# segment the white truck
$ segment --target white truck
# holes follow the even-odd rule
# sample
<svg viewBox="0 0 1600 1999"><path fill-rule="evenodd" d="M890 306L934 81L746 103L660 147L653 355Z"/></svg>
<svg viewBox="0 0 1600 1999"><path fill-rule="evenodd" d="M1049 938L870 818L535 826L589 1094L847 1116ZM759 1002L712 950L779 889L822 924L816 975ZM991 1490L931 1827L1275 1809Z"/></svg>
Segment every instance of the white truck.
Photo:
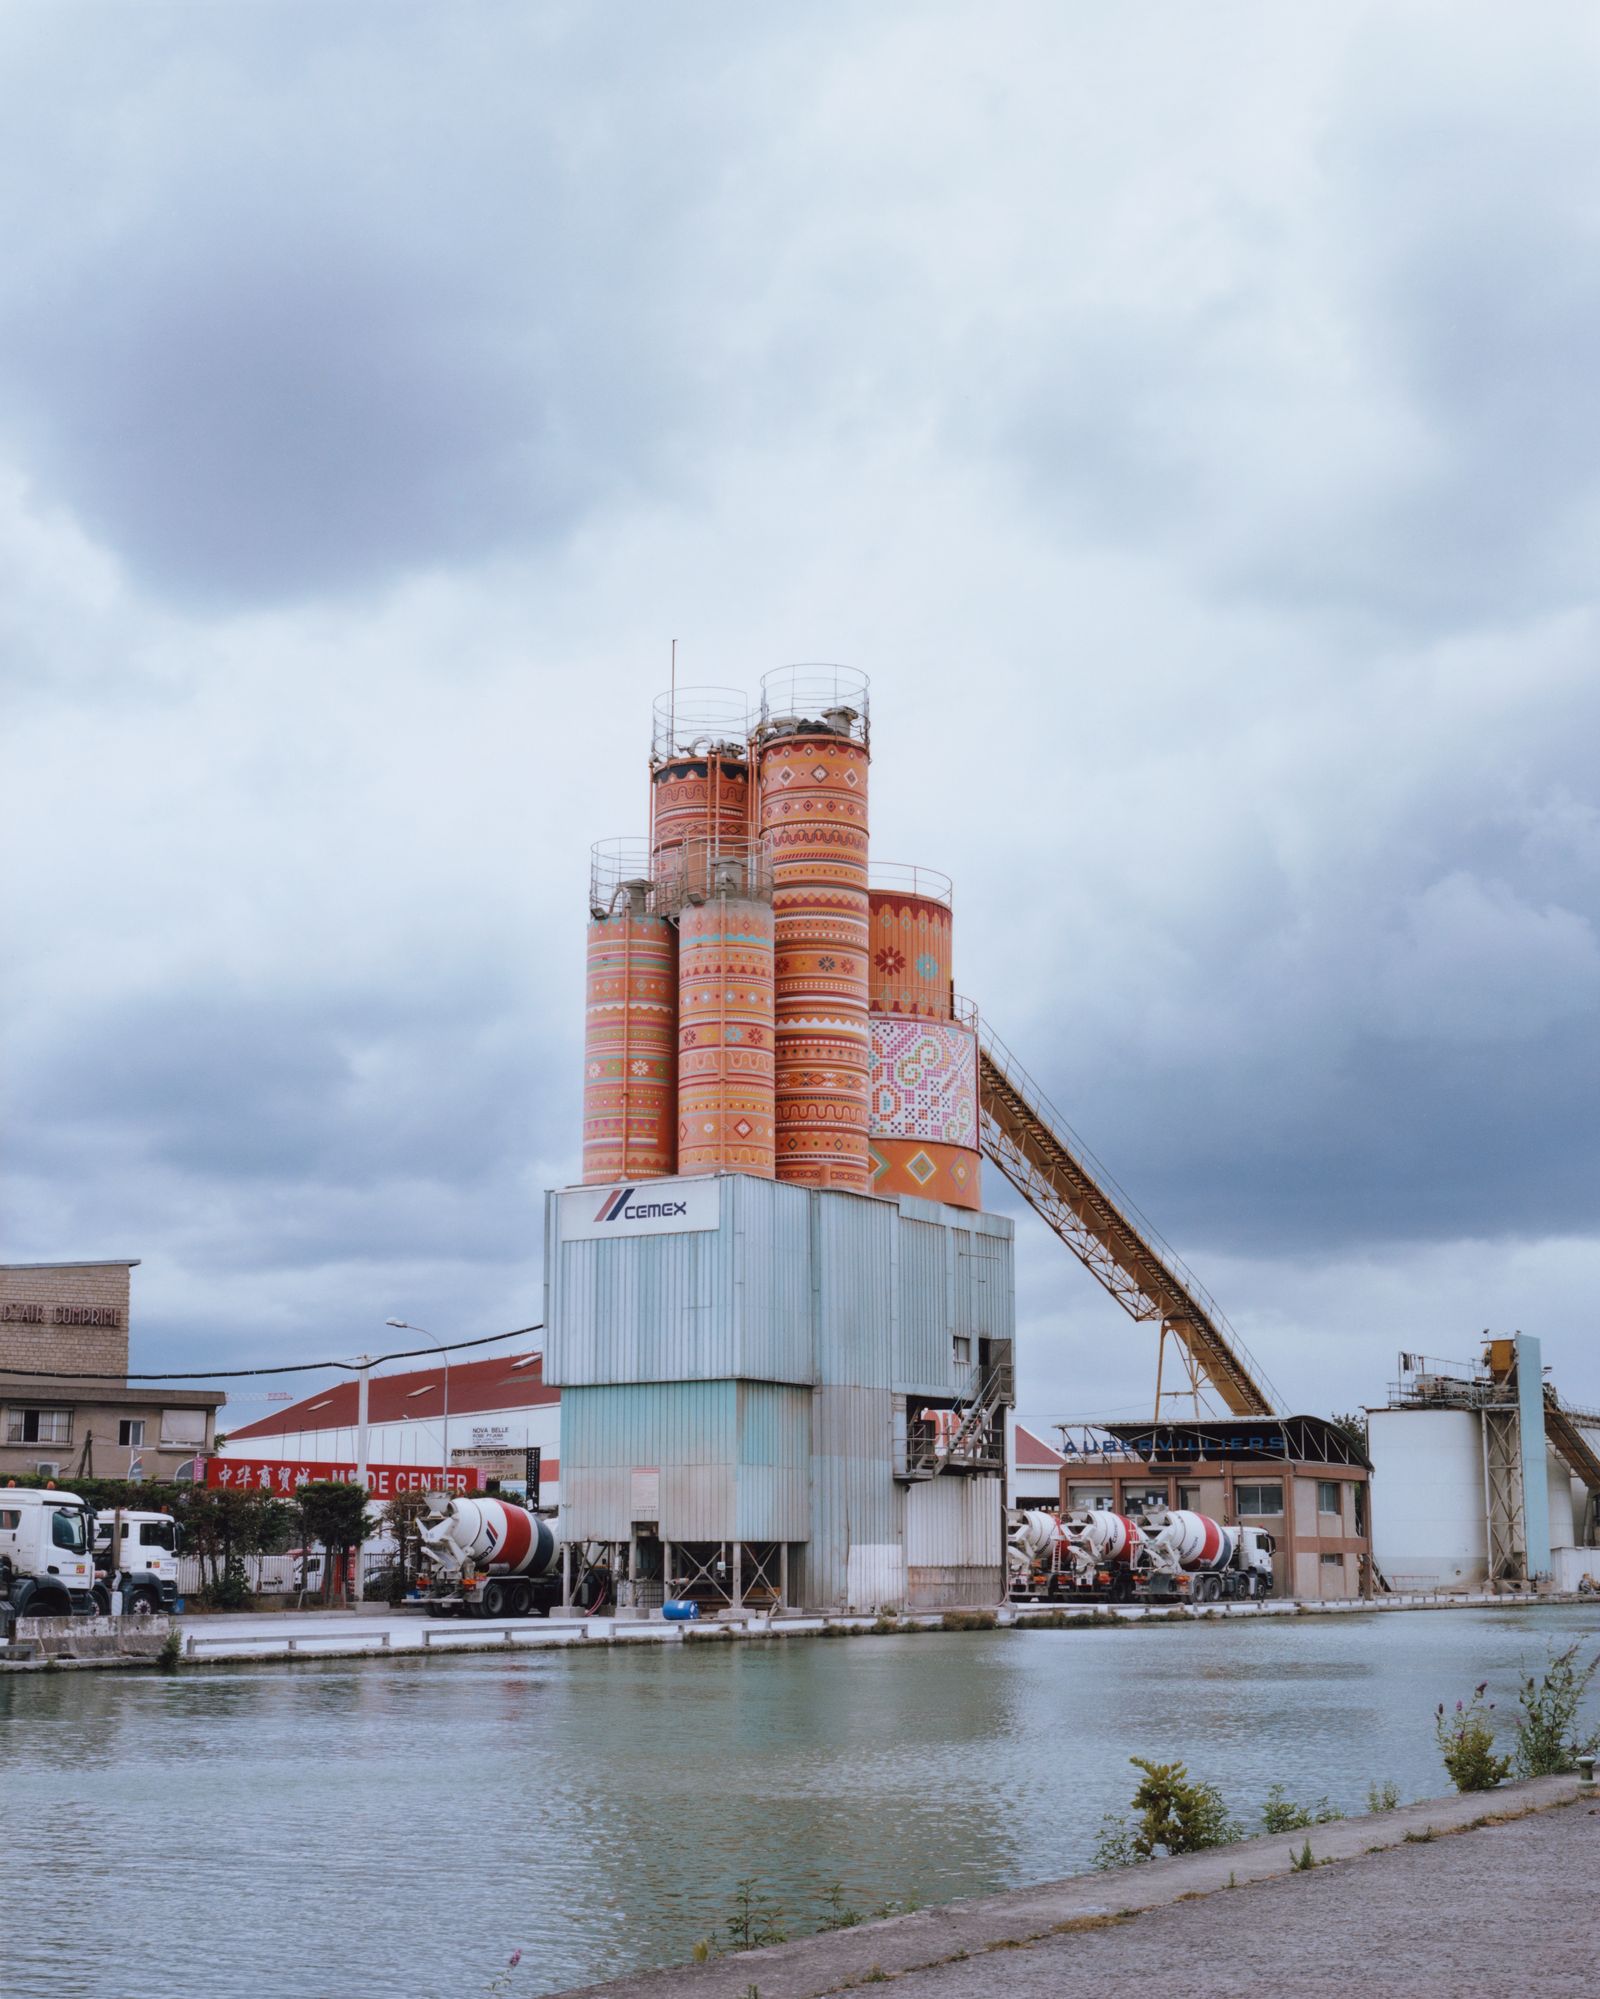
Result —
<svg viewBox="0 0 1600 1999"><path fill-rule="evenodd" d="M96 1613L92 1548L94 1516L87 1504L74 1493L48 1488L0 1487L0 1608L9 1620L24 1616L90 1616Z"/></svg>
<svg viewBox="0 0 1600 1999"><path fill-rule="evenodd" d="M173 1612L178 1604L178 1557L181 1552L182 1529L169 1513L126 1509L101 1511L97 1517L94 1551L96 1575L95 1596L102 1615L111 1612L113 1595L120 1593L122 1613ZM111 1559L120 1534L115 1569Z"/></svg>
<svg viewBox="0 0 1600 1999"><path fill-rule="evenodd" d="M547 1520L509 1501L489 1496L457 1498L434 1495L417 1525L423 1569L416 1595L431 1616L499 1617L546 1615L561 1602L560 1546Z"/></svg>

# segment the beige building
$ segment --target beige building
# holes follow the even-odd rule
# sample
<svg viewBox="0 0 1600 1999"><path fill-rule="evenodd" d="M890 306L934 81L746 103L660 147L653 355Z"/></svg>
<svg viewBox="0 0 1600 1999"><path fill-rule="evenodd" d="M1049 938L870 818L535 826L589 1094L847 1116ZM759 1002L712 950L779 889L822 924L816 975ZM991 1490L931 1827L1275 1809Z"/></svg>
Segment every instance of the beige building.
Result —
<svg viewBox="0 0 1600 1999"><path fill-rule="evenodd" d="M1274 1536L1274 1585L1277 1595L1305 1600L1348 1599L1368 1592L1371 1561L1370 1461L1349 1433L1325 1418L1304 1416L1107 1423L1080 1435L1059 1473L1062 1511L1097 1509L1134 1514L1165 1508L1192 1509L1224 1523L1262 1528Z"/></svg>
<svg viewBox="0 0 1600 1999"><path fill-rule="evenodd" d="M216 1410L225 1399L224 1392L128 1383L130 1279L137 1258L90 1262L0 1265L0 1479L31 1473L60 1478L142 1475L147 1480L169 1479L213 1446Z"/></svg>

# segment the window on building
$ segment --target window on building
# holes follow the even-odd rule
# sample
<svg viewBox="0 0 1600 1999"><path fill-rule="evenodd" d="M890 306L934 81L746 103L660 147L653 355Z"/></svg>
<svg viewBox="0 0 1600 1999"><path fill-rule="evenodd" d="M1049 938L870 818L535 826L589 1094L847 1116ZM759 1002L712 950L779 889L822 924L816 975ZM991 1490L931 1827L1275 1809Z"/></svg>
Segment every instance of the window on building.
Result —
<svg viewBox="0 0 1600 1999"><path fill-rule="evenodd" d="M161 1442L163 1446L186 1447L204 1446L206 1438L206 1411L202 1408L164 1409L161 1420Z"/></svg>
<svg viewBox="0 0 1600 1999"><path fill-rule="evenodd" d="M14 1408L7 1411L7 1442L12 1444L43 1443L69 1443L71 1439L71 1409L37 1408Z"/></svg>
<svg viewBox="0 0 1600 1999"><path fill-rule="evenodd" d="M954 1365L961 1370L971 1366L971 1339L966 1336L953 1336L952 1344Z"/></svg>
<svg viewBox="0 0 1600 1999"><path fill-rule="evenodd" d="M1235 1489L1236 1509L1239 1515L1273 1516L1283 1514L1283 1487L1281 1481L1237 1485Z"/></svg>
<svg viewBox="0 0 1600 1999"><path fill-rule="evenodd" d="M1112 1496L1109 1488L1074 1485L1069 1490L1069 1505L1075 1511L1093 1510L1098 1511L1110 1511L1112 1507Z"/></svg>
<svg viewBox="0 0 1600 1999"><path fill-rule="evenodd" d="M1364 1537L1367 1533L1367 1489L1364 1483L1356 1482L1353 1487L1354 1501L1354 1529L1357 1536Z"/></svg>
<svg viewBox="0 0 1600 1999"><path fill-rule="evenodd" d="M1323 1552L1320 1557L1320 1563L1323 1568L1342 1568L1344 1559L1341 1554Z"/></svg>
<svg viewBox="0 0 1600 1999"><path fill-rule="evenodd" d="M137 1448L143 1446L145 1425L144 1419L121 1419L119 1423L118 1445L125 1448Z"/></svg>
<svg viewBox="0 0 1600 1999"><path fill-rule="evenodd" d="M1318 1483L1318 1513L1338 1515L1342 1511L1339 1481L1321 1480Z"/></svg>
<svg viewBox="0 0 1600 1999"><path fill-rule="evenodd" d="M1196 1484L1178 1485L1177 1492L1177 1507L1181 1510L1199 1511L1201 1490Z"/></svg>

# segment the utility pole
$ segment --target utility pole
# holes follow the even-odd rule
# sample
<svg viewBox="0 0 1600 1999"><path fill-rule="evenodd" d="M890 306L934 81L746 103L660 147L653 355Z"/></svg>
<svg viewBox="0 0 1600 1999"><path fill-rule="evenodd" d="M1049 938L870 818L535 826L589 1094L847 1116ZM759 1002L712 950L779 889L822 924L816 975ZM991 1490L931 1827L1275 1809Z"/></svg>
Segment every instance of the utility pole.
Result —
<svg viewBox="0 0 1600 1999"><path fill-rule="evenodd" d="M357 1453L356 1482L360 1490L364 1509L368 1486L368 1401L370 1356L363 1355L356 1358L357 1378ZM358 1538L354 1561L354 1573L351 1586L355 1602L360 1604L363 1593L363 1547Z"/></svg>

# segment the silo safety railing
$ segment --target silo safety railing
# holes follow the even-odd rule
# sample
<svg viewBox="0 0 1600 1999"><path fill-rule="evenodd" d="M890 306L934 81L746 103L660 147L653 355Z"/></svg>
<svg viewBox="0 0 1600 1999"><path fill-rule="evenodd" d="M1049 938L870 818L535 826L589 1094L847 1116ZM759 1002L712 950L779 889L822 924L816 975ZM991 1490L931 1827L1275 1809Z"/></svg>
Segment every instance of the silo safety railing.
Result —
<svg viewBox="0 0 1600 1999"><path fill-rule="evenodd" d="M1232 1415L1272 1415L1282 1405L1266 1376L1208 1292L1102 1166L999 1037L982 1024L970 1002L956 1000L956 1017L978 1032L982 1151L1134 1319L1156 1322L1180 1342L1198 1379L1202 1375Z"/></svg>
<svg viewBox="0 0 1600 1999"><path fill-rule="evenodd" d="M658 764L678 758L726 757L743 761L747 756L753 721L748 695L739 689L688 685L657 696L653 705L652 764Z"/></svg>
<svg viewBox="0 0 1600 1999"><path fill-rule="evenodd" d="M950 877L937 870L909 864L872 860L869 865L869 890L875 893L908 895L949 907L953 907L953 884Z"/></svg>
<svg viewBox="0 0 1600 1999"><path fill-rule="evenodd" d="M849 667L826 663L803 663L774 669L762 676L760 709L752 732L757 739L798 734L837 735L866 746L870 739L869 680L864 673Z"/></svg>

